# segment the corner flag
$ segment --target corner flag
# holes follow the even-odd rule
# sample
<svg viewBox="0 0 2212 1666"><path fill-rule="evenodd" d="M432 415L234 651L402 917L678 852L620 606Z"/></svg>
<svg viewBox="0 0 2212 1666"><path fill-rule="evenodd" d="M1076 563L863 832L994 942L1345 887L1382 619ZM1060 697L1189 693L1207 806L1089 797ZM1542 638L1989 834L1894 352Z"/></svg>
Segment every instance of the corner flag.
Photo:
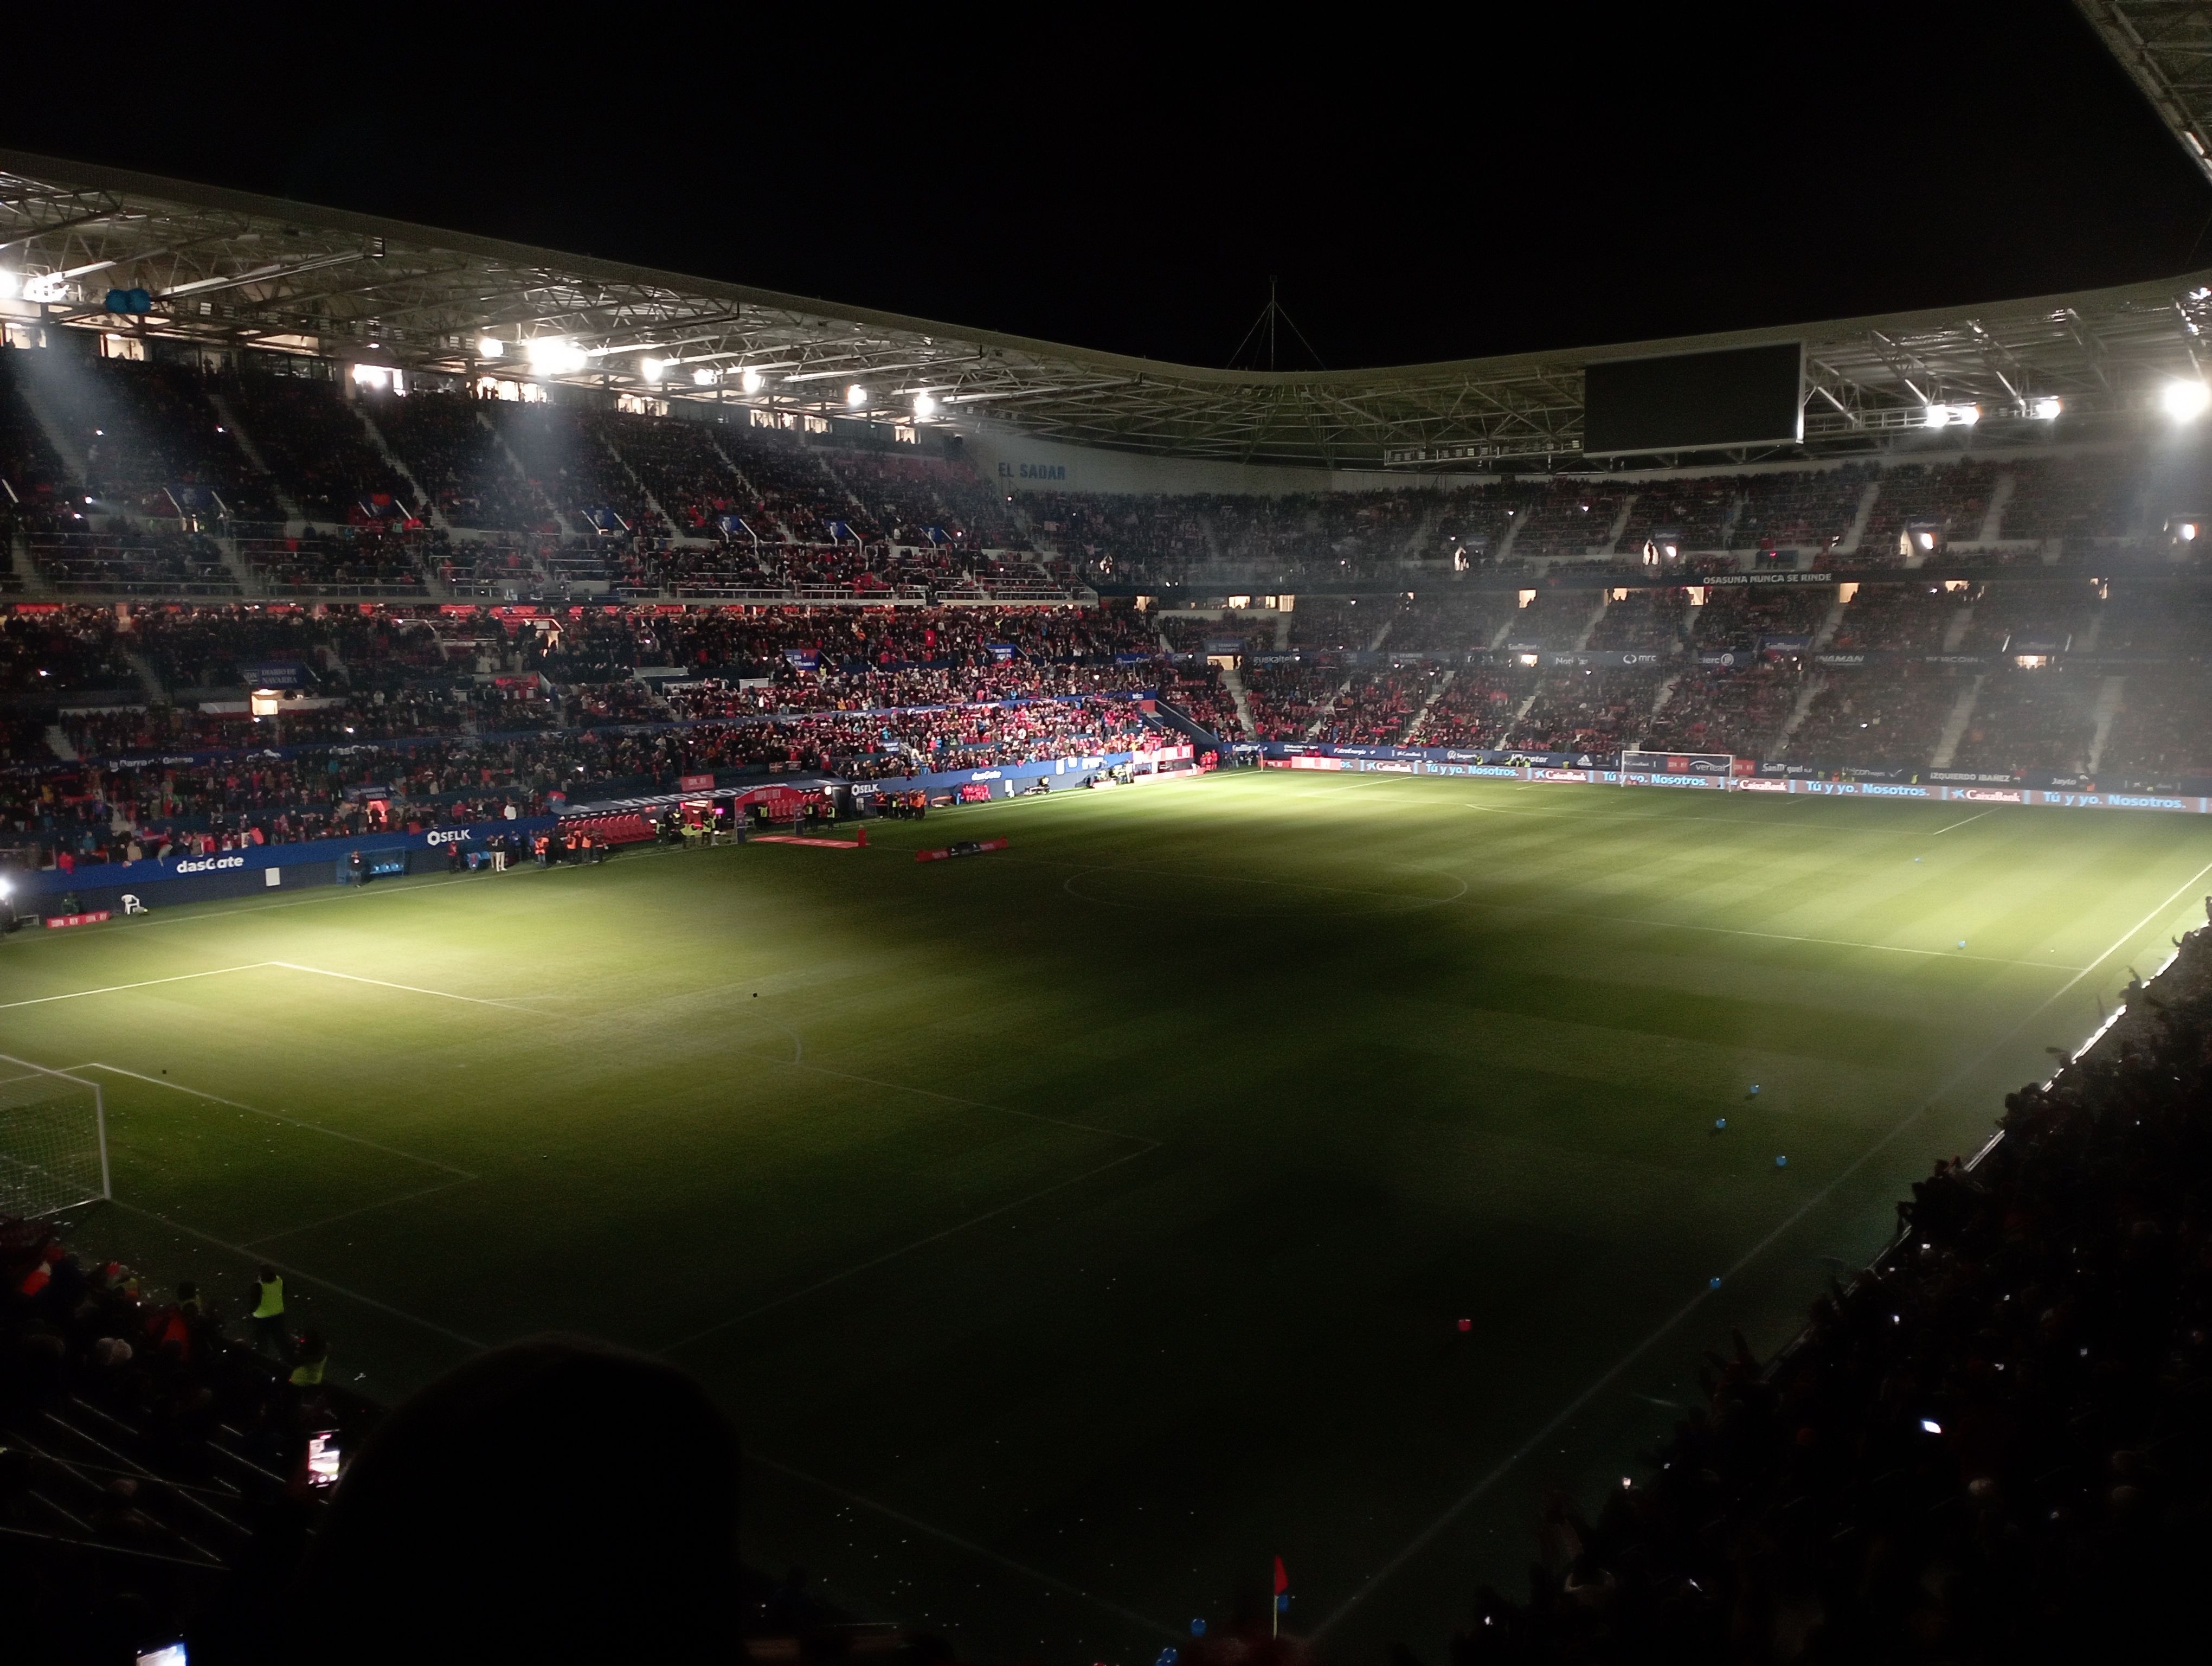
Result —
<svg viewBox="0 0 2212 1666"><path fill-rule="evenodd" d="M1288 1607L1289 1580L1283 1560L1279 1554L1273 1558L1273 1600L1271 1617L1271 1635L1279 1635L1280 1615Z"/></svg>

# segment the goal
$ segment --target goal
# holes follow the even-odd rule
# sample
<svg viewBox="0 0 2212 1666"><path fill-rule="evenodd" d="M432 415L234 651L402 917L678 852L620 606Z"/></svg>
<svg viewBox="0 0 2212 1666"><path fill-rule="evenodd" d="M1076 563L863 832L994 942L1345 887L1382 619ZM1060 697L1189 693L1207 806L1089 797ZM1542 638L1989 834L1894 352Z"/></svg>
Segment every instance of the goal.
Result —
<svg viewBox="0 0 2212 1666"><path fill-rule="evenodd" d="M29 1219L47 1216L111 1195L103 1097L98 1083L0 1055L0 1215Z"/></svg>

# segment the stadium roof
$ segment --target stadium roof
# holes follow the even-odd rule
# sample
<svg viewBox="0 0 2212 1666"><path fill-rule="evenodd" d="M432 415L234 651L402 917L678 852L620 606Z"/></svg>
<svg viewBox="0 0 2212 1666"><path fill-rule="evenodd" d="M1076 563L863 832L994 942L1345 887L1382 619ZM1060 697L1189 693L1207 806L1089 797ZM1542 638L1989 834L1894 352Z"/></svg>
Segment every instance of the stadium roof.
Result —
<svg viewBox="0 0 2212 1666"><path fill-rule="evenodd" d="M2033 427L2037 400L2061 399L2073 430L2151 410L2169 379L2197 376L2202 329L2212 324L2212 271L2096 291L1662 341L1354 371L1261 372L1204 368L1116 356L27 154L0 151L0 285L19 292L0 304L8 319L144 332L227 348L257 347L459 376L520 376L686 400L740 401L884 421L914 421L920 398L932 421L993 420L1039 438L1177 456L1322 467L1573 467L1580 459L1583 366L1595 360L1780 341L1804 341L1808 363L1807 448L1817 453L1918 441L1931 404L1973 405L1987 425ZM151 311L136 318L107 311L110 289L146 291Z"/></svg>
<svg viewBox="0 0 2212 1666"><path fill-rule="evenodd" d="M2074 0L2077 9L2097 32L2106 48L2132 77L2199 172L2212 181L2212 3L2205 0Z"/></svg>

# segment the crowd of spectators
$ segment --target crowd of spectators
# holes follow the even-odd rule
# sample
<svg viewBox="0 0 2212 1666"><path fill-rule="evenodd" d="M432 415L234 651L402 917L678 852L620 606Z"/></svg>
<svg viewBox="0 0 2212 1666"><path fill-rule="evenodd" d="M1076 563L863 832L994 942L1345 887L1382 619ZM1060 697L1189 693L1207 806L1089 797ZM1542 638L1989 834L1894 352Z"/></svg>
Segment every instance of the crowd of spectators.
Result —
<svg viewBox="0 0 2212 1666"><path fill-rule="evenodd" d="M1999 669L1985 676L1952 763L1956 769L1987 771L2048 770L2086 775L2095 729L2094 709L2101 683L2095 675L2057 666L2035 670Z"/></svg>
<svg viewBox="0 0 2212 1666"><path fill-rule="evenodd" d="M1301 741L1306 739L1346 681L1346 672L1334 662L1305 658L1247 666L1243 677L1256 739L1263 741Z"/></svg>
<svg viewBox="0 0 2212 1666"><path fill-rule="evenodd" d="M1332 745L1394 745L1400 742L1447 672L1427 661L1354 672L1346 682L1313 739Z"/></svg>
<svg viewBox="0 0 2212 1666"><path fill-rule="evenodd" d="M264 1577L290 1564L319 1515L322 1498L308 1461L311 1436L336 1437L338 1450L375 1425L375 1408L337 1386L330 1341L301 1323L277 1280L275 1312L250 1344L238 1322L268 1307L265 1287L242 1279L237 1290L161 1287L122 1263L82 1258L46 1220L0 1219L0 1521L12 1547L0 1564L0 1596L10 1636L28 1658L127 1660L189 1618L210 1652L280 1651Z"/></svg>
<svg viewBox="0 0 2212 1666"><path fill-rule="evenodd" d="M1853 667L1828 671L1803 717L1771 756L1785 762L1831 766L1843 764L1883 772L1923 769L1934 757L1947 721L1972 683L1971 672L1909 660L1874 668Z"/></svg>
<svg viewBox="0 0 2212 1666"><path fill-rule="evenodd" d="M2212 1207L2203 1183L2212 1152L2212 945L2202 929L2183 939L2174 965L2148 986L2131 985L2121 1021L2050 1083L2006 1096L2001 1140L1977 1161L1942 1160L1899 1207L1899 1238L1874 1267L1819 1299L1797 1341L1765 1364L1738 1336L1703 1376L1704 1395L1638 1479L1610 1491L1593 1520L1561 1496L1549 1507L1526 1604L1484 1588L1450 1650L1455 1666L1668 1662L1998 1661L2131 1657L2167 1651L2195 1627L2198 1569L2212 1543L2212 1429L2201 1413L2212 1383Z"/></svg>

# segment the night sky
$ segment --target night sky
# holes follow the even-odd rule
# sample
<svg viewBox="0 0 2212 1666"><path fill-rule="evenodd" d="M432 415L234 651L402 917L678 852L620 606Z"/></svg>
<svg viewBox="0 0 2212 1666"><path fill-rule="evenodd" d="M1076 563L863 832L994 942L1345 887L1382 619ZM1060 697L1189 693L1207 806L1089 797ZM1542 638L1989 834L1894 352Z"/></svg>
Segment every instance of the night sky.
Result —
<svg viewBox="0 0 2212 1666"><path fill-rule="evenodd" d="M1338 368L1619 341L2085 288L2212 265L2212 192L2065 0L1825 5L1536 9L1536 19L1426 30L1404 9L1278 12L1237 32L1202 13L1203 35L1116 21L1054 26L1049 15L933 14L937 27L906 39L841 9L819 32L768 27L748 8L717 32L647 14L617 42L563 38L558 13L494 13L459 46L410 29L232 46L145 38L76 50L65 73L12 76L0 143L981 327L1188 362L1230 363L1273 277L1310 348L1283 333L1278 363Z"/></svg>

